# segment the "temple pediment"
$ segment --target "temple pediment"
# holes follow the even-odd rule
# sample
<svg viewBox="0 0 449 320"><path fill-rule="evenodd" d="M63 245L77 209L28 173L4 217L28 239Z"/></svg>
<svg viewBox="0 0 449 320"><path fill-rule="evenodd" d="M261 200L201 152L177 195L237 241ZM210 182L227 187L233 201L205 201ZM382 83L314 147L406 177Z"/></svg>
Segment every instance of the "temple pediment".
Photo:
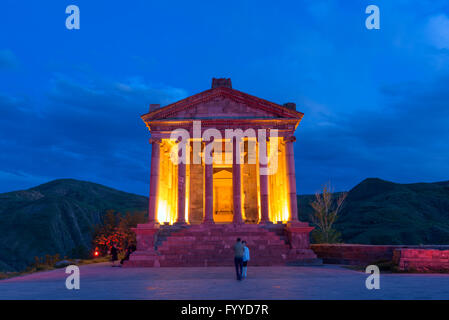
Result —
<svg viewBox="0 0 449 320"><path fill-rule="evenodd" d="M225 86L218 86L161 108L156 108L152 105L150 112L141 117L146 122L161 120L198 119L281 119L302 119L303 113L294 110L294 104L287 104L285 106L270 102Z"/></svg>

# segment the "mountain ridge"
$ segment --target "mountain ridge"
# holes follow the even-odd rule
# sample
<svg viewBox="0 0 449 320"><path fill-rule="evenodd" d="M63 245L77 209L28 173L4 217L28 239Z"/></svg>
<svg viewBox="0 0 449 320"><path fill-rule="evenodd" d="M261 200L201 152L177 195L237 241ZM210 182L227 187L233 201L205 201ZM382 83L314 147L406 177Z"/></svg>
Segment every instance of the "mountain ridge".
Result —
<svg viewBox="0 0 449 320"><path fill-rule="evenodd" d="M123 213L130 212L147 212L148 197L117 190L97 183L72 179L57 179L28 189L9 192L0 194L0 271L23 270L37 256L52 255L57 253L63 256L73 256L77 253L91 250L92 232L95 225L99 223L107 210ZM449 181L430 183L421 183L401 184L374 178L367 178L350 190L335 226L342 234L342 241L349 243L374 244L449 244ZM313 210L309 204L314 200L315 195L298 195L299 218L304 221L309 221Z"/></svg>
<svg viewBox="0 0 449 320"><path fill-rule="evenodd" d="M374 244L408 244L412 245L427 244L449 244L449 181L430 183L415 183L403 184L391 182L375 178L369 178L364 180L349 191L343 207L335 224L335 228L342 233L342 240L347 243ZM313 211L309 203L314 200L314 196L298 196L300 211L300 218L305 221L309 221L309 218Z"/></svg>
<svg viewBox="0 0 449 320"><path fill-rule="evenodd" d="M123 213L146 210L148 198L121 191L94 183L72 179L58 179L29 189L10 192L0 194L0 270L10 271L23 269L33 262L35 256L41 257L47 254L51 255L58 254L62 257L67 256L72 256L90 251L94 226L101 222L102 217L108 209Z"/></svg>

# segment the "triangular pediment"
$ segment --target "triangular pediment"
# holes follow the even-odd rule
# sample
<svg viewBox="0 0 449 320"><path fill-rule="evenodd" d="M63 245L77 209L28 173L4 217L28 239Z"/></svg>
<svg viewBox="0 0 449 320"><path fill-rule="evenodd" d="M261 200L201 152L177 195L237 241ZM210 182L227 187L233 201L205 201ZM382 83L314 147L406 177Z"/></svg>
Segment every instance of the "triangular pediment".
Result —
<svg viewBox="0 0 449 320"><path fill-rule="evenodd" d="M219 88L210 89L177 102L158 109L142 116L143 121L194 119L274 119L278 118L301 119L304 114L288 108L227 87L217 87Z"/></svg>

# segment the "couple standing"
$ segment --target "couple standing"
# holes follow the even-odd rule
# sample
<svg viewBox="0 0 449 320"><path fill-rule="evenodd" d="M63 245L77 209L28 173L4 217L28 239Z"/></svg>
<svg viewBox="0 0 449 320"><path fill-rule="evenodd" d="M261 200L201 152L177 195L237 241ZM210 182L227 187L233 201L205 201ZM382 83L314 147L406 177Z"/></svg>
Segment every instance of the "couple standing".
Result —
<svg viewBox="0 0 449 320"><path fill-rule="evenodd" d="M234 246L234 259L236 271L237 279L238 280L240 281L247 276L247 264L250 259L248 246L247 248L246 243L246 241L241 241L241 239L237 237L237 240Z"/></svg>

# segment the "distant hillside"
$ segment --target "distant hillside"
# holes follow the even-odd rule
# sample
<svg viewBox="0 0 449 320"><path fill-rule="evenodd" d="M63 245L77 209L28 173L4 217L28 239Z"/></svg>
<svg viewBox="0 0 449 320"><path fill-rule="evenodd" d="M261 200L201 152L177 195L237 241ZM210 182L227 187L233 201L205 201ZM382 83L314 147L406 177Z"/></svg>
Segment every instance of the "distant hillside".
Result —
<svg viewBox="0 0 449 320"><path fill-rule="evenodd" d="M27 190L0 194L0 270L20 270L26 267L36 256L52 255L58 253L62 256L70 256L75 252L91 249L91 238L93 226L99 223L102 215L109 209L124 213L128 211L146 211L148 202L146 197L136 195L109 188L98 184L70 179L53 181Z"/></svg>
<svg viewBox="0 0 449 320"><path fill-rule="evenodd" d="M0 194L0 271L17 270L24 269L35 257L58 253L62 256L70 256L83 249L91 250L92 233L93 227L101 221L101 216L109 209L124 213L147 210L148 198L112 189L98 184L70 179L63 179L50 182L27 190ZM374 244L449 244L449 182L409 184L398 184L376 179L367 179L349 191L346 203L336 225L337 229L342 232L343 241L349 243ZM313 211L309 204L314 198L313 194L298 196L300 219L306 221Z"/></svg>
<svg viewBox="0 0 449 320"><path fill-rule="evenodd" d="M377 244L449 244L449 182L405 184L394 183L377 179L367 179L349 191L345 205L336 224L336 228L342 233L343 241L348 243ZM309 204L314 198L313 195L298 196L300 217L306 221L313 211Z"/></svg>

